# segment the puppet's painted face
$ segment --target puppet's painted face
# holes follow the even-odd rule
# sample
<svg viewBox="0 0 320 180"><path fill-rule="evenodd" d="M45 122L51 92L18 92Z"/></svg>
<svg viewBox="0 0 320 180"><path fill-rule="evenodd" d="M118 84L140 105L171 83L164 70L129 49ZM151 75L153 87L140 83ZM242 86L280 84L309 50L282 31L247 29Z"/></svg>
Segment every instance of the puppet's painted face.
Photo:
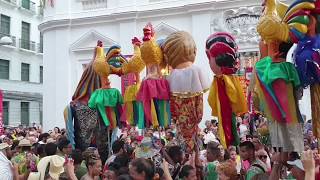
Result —
<svg viewBox="0 0 320 180"><path fill-rule="evenodd" d="M237 46L234 39L230 34L223 32L218 32L220 33L216 33L209 36L206 42L206 53L209 60L210 67L213 72L217 75L226 74L226 73L230 74L234 71L237 57L236 55L237 51Z"/></svg>

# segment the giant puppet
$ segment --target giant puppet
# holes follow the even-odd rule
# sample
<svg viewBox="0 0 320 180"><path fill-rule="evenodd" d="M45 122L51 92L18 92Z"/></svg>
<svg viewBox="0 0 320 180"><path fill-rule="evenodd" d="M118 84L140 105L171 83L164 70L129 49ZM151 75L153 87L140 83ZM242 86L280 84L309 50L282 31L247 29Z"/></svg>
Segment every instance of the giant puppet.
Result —
<svg viewBox="0 0 320 180"><path fill-rule="evenodd" d="M140 84L134 85L131 89L126 91L125 99L128 100L138 102L135 111L130 110L134 115L139 117L137 122L139 127L165 127L169 125L171 118L169 102L169 84L167 80L162 76L161 71L161 67L163 63L163 54L159 43L156 41L154 29L151 23L148 23L143 29L144 36L143 37L143 43L137 38L133 38L133 43L140 47L141 60L130 61L122 66L123 67L117 69L117 74L120 75L131 73L140 73L142 69L146 66L147 70L147 74Z"/></svg>
<svg viewBox="0 0 320 180"><path fill-rule="evenodd" d="M209 36L206 42L206 53L209 60L210 67L215 74L214 79L211 86L209 94L208 101L212 109L212 115L218 117L219 123L218 131L221 143L225 149L231 145L237 146L240 142L239 137L237 131L237 127L236 116L240 114L245 113L248 111L246 102L242 87L238 76L234 75L237 70L236 66L238 62L237 51L238 47L235 41L234 37L227 33L223 32L219 32Z"/></svg>
<svg viewBox="0 0 320 180"><path fill-rule="evenodd" d="M111 87L108 76L116 73L116 68L122 67L127 68L128 66L127 60L121 55L121 51L119 46L111 46L105 55L102 42L98 40L93 59L87 66L84 71L69 106L65 109L64 114L66 123L68 138L71 142L73 146L79 149L84 150L93 143L96 143L100 154L104 161L107 157L108 147L108 136L112 129L123 124L120 120L122 110L121 105L123 102L120 92L116 89ZM135 44L134 45L135 51L130 61L134 62L141 60L140 48Z"/></svg>
<svg viewBox="0 0 320 180"><path fill-rule="evenodd" d="M202 69L194 65L197 50L196 45L192 37L188 32L180 31L173 33L167 37L163 45L164 60L165 64L169 65L172 69L167 78L170 85L170 103L172 119L177 124L178 131L183 138L187 146L187 152L191 151L194 147L194 141L197 136L198 130L198 125L202 119L203 113L203 93L208 90L210 85L207 77L204 73Z"/></svg>
<svg viewBox="0 0 320 180"><path fill-rule="evenodd" d="M311 85L311 102L314 134L318 137L320 136L319 129L320 126L319 121L320 114L319 107L320 98L319 91L320 67L319 44L320 42L317 34L319 31L317 20L320 12L320 0L298 0L294 2L289 6L274 0L266 0L264 4L264 11L256 29L262 38L261 49L267 56L260 60L256 65L256 74L258 95L260 100L260 106L267 116L269 120L269 127L272 145L279 151L283 152L283 159L286 155L285 152L290 152L295 151L300 153L303 149L303 140L301 123L303 123L297 103L299 96L298 89ZM286 62L285 56L293 42L298 44L292 57L295 63Z"/></svg>
<svg viewBox="0 0 320 180"><path fill-rule="evenodd" d="M170 124L171 119L176 123L180 134L184 139L189 151L194 148L194 142L198 129L198 125L202 118L203 110L203 93L209 89L208 79L199 68L193 64L195 60L196 52L196 46L192 37L189 33L181 31L169 35L162 44L155 40L155 34L152 26L149 22L144 29L144 37L141 46L141 57L144 62L127 62L133 65L126 69L127 64L125 64L119 69L119 74L126 74L132 72L136 73L134 66L137 65L145 64L147 68L147 76L142 80L141 85L138 83L130 87L126 90L125 99L128 99L131 115L131 119L135 119L137 123L130 124L136 124L140 127L150 126L151 125L155 127L160 126L165 127ZM172 69L169 75L165 78L162 76L161 69L166 67ZM141 113L141 104L136 103L142 103L144 111ZM145 118L145 122L141 123L143 118ZM134 41L139 42L136 37ZM144 114L144 117L140 117Z"/></svg>

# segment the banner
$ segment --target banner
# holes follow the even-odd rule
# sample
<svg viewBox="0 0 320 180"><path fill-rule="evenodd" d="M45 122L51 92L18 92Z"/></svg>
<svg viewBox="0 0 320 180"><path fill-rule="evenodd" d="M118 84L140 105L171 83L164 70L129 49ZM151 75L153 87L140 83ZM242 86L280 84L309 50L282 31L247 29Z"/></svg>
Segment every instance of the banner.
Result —
<svg viewBox="0 0 320 180"><path fill-rule="evenodd" d="M0 134L1 136L4 132L3 121L3 94L1 90L0 91Z"/></svg>
<svg viewBox="0 0 320 180"><path fill-rule="evenodd" d="M129 73L129 74L121 76L121 92L123 96L125 92L125 89L129 86L134 84L136 80L135 74L133 73ZM131 60L129 59L133 56L131 55L124 55L124 56L127 60Z"/></svg>
<svg viewBox="0 0 320 180"><path fill-rule="evenodd" d="M133 73L132 73L125 75L121 76L121 92L123 96L125 92L125 89L129 86L134 84L136 80L135 74Z"/></svg>

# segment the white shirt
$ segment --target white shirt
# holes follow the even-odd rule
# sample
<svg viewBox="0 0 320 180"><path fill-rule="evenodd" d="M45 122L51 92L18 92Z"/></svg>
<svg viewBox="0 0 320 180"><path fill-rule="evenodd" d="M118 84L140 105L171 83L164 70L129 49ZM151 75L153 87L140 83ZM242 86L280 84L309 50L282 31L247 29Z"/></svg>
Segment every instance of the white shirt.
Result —
<svg viewBox="0 0 320 180"><path fill-rule="evenodd" d="M0 180L13 180L13 175L11 167L12 167L12 164L4 154L0 151L0 173L1 177L0 175Z"/></svg>
<svg viewBox="0 0 320 180"><path fill-rule="evenodd" d="M248 129L246 125L242 124L239 126L239 132L240 130L239 135L240 133L240 138L245 137L247 133Z"/></svg>

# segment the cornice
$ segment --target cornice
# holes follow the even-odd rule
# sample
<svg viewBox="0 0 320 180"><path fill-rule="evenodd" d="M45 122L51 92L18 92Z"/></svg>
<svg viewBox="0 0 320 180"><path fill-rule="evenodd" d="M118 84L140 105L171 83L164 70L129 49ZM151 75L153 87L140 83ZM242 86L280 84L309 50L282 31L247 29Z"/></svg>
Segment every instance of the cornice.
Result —
<svg viewBox="0 0 320 180"><path fill-rule="evenodd" d="M107 23L126 21L130 20L143 19L154 18L159 17L181 15L190 15L194 13L201 12L201 13L208 12L219 11L221 10L246 6L260 5L260 2L256 0L231 0L227 1L225 0L221 1L217 0L215 1L211 1L198 3L188 4L172 7L153 9L147 9L142 6L136 6L131 8L131 12L127 6L123 8L128 11L122 11L120 6L120 10L112 9L105 9L93 11L85 11L80 13L66 14L65 16L62 14L58 15L55 17L48 17L45 19L51 19L53 20L46 20L42 23L38 27L41 32L47 31L52 29L61 28L72 26L77 26L94 24ZM67 19L62 18L60 19L53 19L59 17L71 17ZM95 16L92 14L102 14ZM104 13L109 11L109 14Z"/></svg>

